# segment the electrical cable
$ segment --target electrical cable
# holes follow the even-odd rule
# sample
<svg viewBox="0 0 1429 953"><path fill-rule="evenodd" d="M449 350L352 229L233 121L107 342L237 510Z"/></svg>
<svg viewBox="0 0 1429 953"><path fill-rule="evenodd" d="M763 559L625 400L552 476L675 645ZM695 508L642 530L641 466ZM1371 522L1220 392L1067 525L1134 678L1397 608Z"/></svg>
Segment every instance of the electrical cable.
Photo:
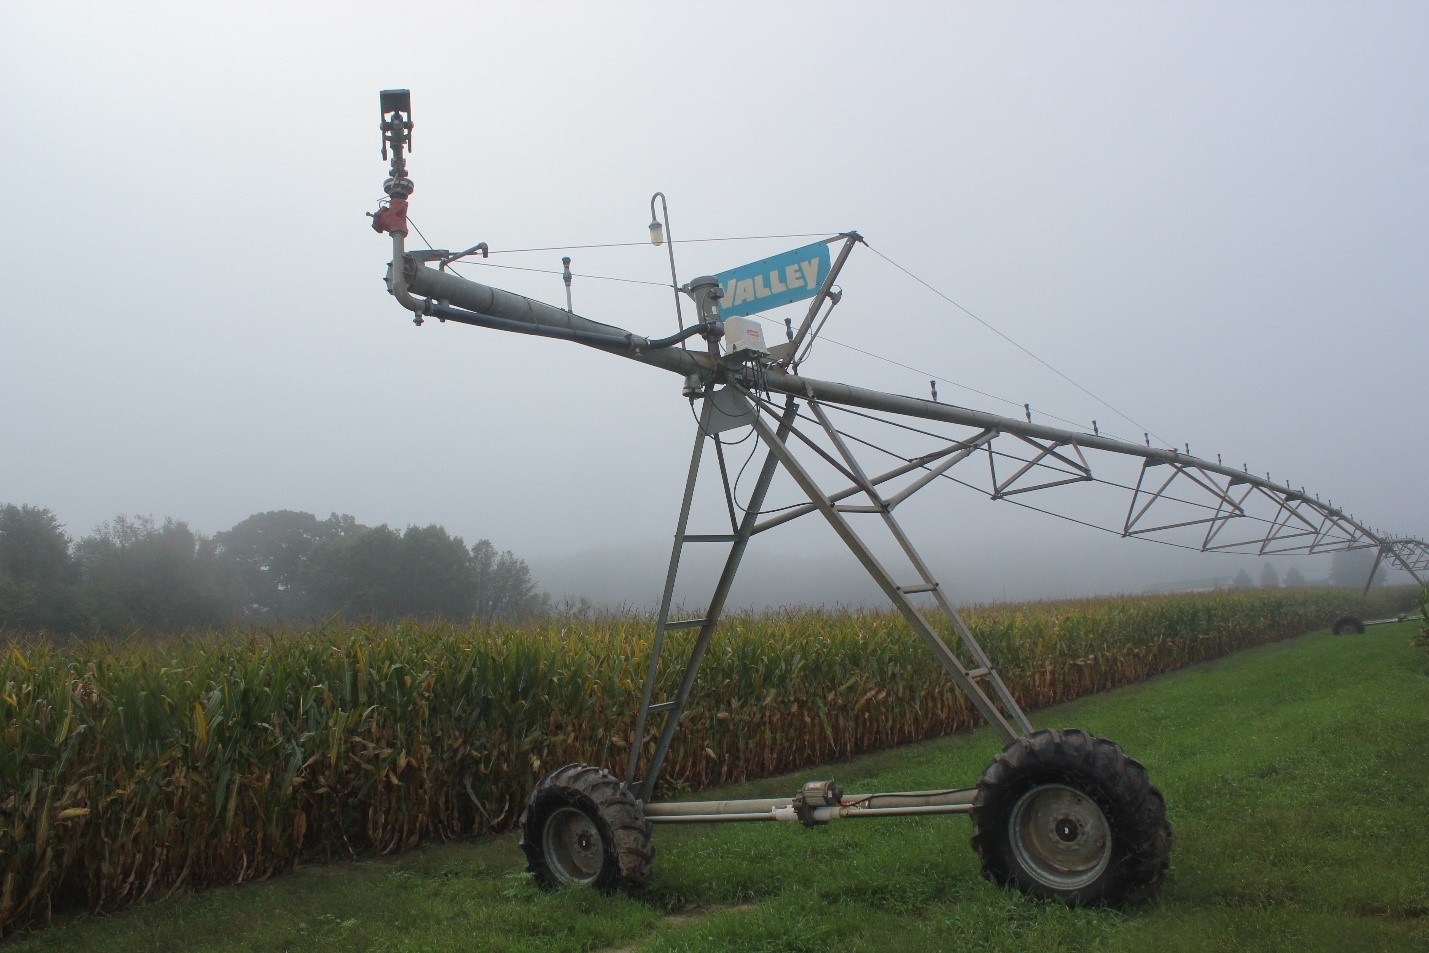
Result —
<svg viewBox="0 0 1429 953"><path fill-rule="evenodd" d="M866 246L876 255L898 270L942 299L965 313L987 329L1018 349L1099 403L1140 429L1165 442L1165 440L1104 399L1095 394L1060 370L952 298L866 242Z"/></svg>
<svg viewBox="0 0 1429 953"><path fill-rule="evenodd" d="M465 261L460 263L463 266L471 265L483 267L554 275L564 277L565 272L549 269L521 266L505 265L483 261ZM669 283L627 278L573 272L571 277L644 285L668 289ZM457 263L449 263L447 267L451 270L456 271Z"/></svg>
<svg viewBox="0 0 1429 953"><path fill-rule="evenodd" d="M881 418L873 414L838 405L825 405L834 409L878 423L930 437L951 444L959 444L967 442L894 421ZM1048 463L1039 462L1035 465L1066 475L1080 475L1080 471L1066 470ZM1033 461L1002 451L990 450L994 455L1017 462L1032 463ZM856 440L860 439L840 429L839 434ZM811 418L803 417L813 423L817 423ZM1098 480L1113 485L1118 485L1111 482Z"/></svg>
<svg viewBox="0 0 1429 953"><path fill-rule="evenodd" d="M506 254L627 247L648 247L652 243L644 241L565 245L512 249L490 250L489 255ZM726 242L828 236L832 234L836 238L838 233L822 232L814 233L794 233L685 239L679 239L680 244Z"/></svg>
<svg viewBox="0 0 1429 953"><path fill-rule="evenodd" d="M733 497L737 508L744 513L748 513L748 508L740 503L738 493L739 485L746 468L753 459L760 444L756 443L752 445L749 453L737 472L733 485Z"/></svg>
<svg viewBox="0 0 1429 953"><path fill-rule="evenodd" d="M719 439L718 432L712 433L705 430L699 416L694 409L694 402L695 398L692 396L689 401L689 406L696 425L697 431L701 436L717 440ZM754 431L751 429L749 433L735 442L723 444L726 446L737 446L743 443L753 435ZM752 406L751 410L747 416L756 416L760 413L760 408L757 404ZM692 334L686 334L686 337L693 336ZM708 400L710 396L705 396L704 399Z"/></svg>
<svg viewBox="0 0 1429 953"><path fill-rule="evenodd" d="M921 375L947 385L955 387L1019 408L1023 407L1024 403L996 395L959 382L841 341L825 336L821 340L860 354ZM1080 429L1086 429L1086 425L1034 407L1032 410L1045 417ZM772 326L783 327L780 323L761 314L754 316ZM1101 435L1111 436L1109 432L1102 431ZM808 358L807 348L803 360Z"/></svg>
<svg viewBox="0 0 1429 953"><path fill-rule="evenodd" d="M738 487L744 471L753 458L753 457L760 444L756 443L751 449L750 453L737 475L734 484L734 499L736 507L743 513L750 513L749 508L739 502L738 493ZM807 505L807 503L802 502L782 506L762 509L753 512L756 517L775 514Z"/></svg>
<svg viewBox="0 0 1429 953"><path fill-rule="evenodd" d="M416 224L409 214L406 219L407 223L415 230L417 234L429 248L433 247L430 241Z"/></svg>
<svg viewBox="0 0 1429 953"><path fill-rule="evenodd" d="M757 452L760 443L756 441L752 446L746 459L737 472L732 488L731 495L735 506L741 513L750 514L749 508L740 502L738 494L739 485L745 471ZM805 504L797 503L779 507L759 510L754 512L755 517L781 512L798 507ZM736 442L724 444L726 446L737 446L752 437L755 432L751 426L750 432ZM757 399L752 406L754 415L760 413L762 406L761 402ZM700 432L704 433L696 416L696 425ZM717 435L706 434L717 439ZM693 414L693 402L691 402L691 409Z"/></svg>

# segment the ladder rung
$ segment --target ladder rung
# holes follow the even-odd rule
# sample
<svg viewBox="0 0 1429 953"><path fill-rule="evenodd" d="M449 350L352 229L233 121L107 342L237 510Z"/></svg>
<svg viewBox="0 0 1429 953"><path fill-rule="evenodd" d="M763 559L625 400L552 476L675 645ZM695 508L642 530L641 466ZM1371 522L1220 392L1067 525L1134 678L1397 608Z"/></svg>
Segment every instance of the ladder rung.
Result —
<svg viewBox="0 0 1429 953"><path fill-rule="evenodd" d="M700 618L702 619L693 619L670 622L666 623L666 630L696 628L703 626L709 619Z"/></svg>
<svg viewBox="0 0 1429 953"><path fill-rule="evenodd" d="M670 700L651 704L648 710L650 713L654 713L672 710L676 705L675 700Z"/></svg>
<svg viewBox="0 0 1429 953"><path fill-rule="evenodd" d="M984 667L969 670L966 674L969 679L976 680L984 678L991 674L991 669Z"/></svg>
<svg viewBox="0 0 1429 953"><path fill-rule="evenodd" d="M733 542L737 540L739 536L732 534L689 534L680 538L682 542L696 543L713 542Z"/></svg>
<svg viewBox="0 0 1429 953"><path fill-rule="evenodd" d="M936 591L938 588L938 583L928 583L902 587L898 587L898 591L904 594L912 594Z"/></svg>
<svg viewBox="0 0 1429 953"><path fill-rule="evenodd" d="M882 506L862 504L841 504L834 507L837 511L843 513L866 513L873 514L885 512Z"/></svg>

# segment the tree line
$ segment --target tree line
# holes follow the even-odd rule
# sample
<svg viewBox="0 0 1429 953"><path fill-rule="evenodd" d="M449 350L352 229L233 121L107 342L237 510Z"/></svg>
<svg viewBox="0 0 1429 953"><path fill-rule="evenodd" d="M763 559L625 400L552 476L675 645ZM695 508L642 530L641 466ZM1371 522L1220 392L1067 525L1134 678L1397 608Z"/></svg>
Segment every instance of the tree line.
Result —
<svg viewBox="0 0 1429 953"><path fill-rule="evenodd" d="M1328 578L1318 584L1341 588L1362 588L1374 569L1374 585L1383 586L1389 582L1384 565L1376 565L1375 549L1365 549L1333 551ZM1292 565L1287 570L1282 581L1273 564L1267 561L1261 568L1258 584L1259 588L1297 588L1310 585L1299 569ZM1241 567L1231 579L1229 587L1233 589L1249 589L1257 587L1247 569Z"/></svg>
<svg viewBox="0 0 1429 953"><path fill-rule="evenodd" d="M439 525L411 526L400 532L385 525L367 526L342 513L319 519L311 513L283 510L256 514L211 537L194 531L182 520L119 516L77 541L70 538L53 512L41 506L0 505L0 630L62 634L167 631L221 627L243 622L301 622L337 616L385 621L416 616L487 620L519 618L549 609L549 597L538 591L525 561L483 539L470 547Z"/></svg>

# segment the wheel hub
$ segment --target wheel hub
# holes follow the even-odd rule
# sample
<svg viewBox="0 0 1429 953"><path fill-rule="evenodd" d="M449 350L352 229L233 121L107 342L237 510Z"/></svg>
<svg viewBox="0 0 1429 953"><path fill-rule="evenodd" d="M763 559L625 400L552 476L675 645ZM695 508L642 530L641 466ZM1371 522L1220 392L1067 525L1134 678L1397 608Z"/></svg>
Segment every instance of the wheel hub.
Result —
<svg viewBox="0 0 1429 953"><path fill-rule="evenodd" d="M1029 789L1015 803L1009 819L1010 844L1020 867L1043 885L1061 890L1075 890L1095 882L1106 869L1111 857L1111 833L1105 816L1096 803L1072 787L1061 784L1044 784Z"/></svg>
<svg viewBox="0 0 1429 953"><path fill-rule="evenodd" d="M600 833L593 820L583 812L573 807L563 807L553 812L547 820L542 833L542 848L547 864L560 881L585 884L593 883L600 873L604 862L604 850Z"/></svg>

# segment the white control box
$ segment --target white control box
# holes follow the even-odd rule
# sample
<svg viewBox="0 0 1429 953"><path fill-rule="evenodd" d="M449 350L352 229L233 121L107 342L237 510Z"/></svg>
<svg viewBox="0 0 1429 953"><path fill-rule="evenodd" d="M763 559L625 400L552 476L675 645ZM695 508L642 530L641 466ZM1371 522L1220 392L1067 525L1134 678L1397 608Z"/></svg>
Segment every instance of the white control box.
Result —
<svg viewBox="0 0 1429 953"><path fill-rule="evenodd" d="M753 319L738 317L724 319L724 347L726 356L735 356L749 354L767 355L768 351L764 339L761 325Z"/></svg>

